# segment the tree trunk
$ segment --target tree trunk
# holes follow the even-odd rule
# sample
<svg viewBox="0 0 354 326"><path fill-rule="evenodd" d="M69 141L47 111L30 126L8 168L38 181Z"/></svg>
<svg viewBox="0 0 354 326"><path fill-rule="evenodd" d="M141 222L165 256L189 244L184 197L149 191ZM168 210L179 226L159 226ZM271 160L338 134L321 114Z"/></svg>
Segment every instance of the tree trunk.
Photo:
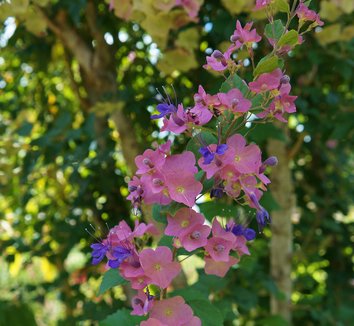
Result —
<svg viewBox="0 0 354 326"><path fill-rule="evenodd" d="M272 184L270 186L271 191L274 198L279 206L279 209L272 212L272 221L271 228L272 232L270 248L270 273L282 295L272 295L271 300L271 310L272 314L280 315L291 325L291 303L292 283L291 279L292 257L292 226L291 217L294 212L296 203L292 178L291 171L289 167L289 159L287 153L287 144L283 141L272 139L268 143L268 152L277 157L279 162L277 166L273 168L271 175ZM286 127L282 127L285 134L286 132Z"/></svg>

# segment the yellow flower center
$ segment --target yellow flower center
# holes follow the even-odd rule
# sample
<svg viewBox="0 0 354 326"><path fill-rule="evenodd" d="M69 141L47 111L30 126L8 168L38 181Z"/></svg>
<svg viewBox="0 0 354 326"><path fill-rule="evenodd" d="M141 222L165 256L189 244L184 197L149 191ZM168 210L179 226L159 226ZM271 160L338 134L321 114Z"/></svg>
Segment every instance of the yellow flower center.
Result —
<svg viewBox="0 0 354 326"><path fill-rule="evenodd" d="M160 271L161 269L161 265L158 263L154 265L154 269L157 271Z"/></svg>
<svg viewBox="0 0 354 326"><path fill-rule="evenodd" d="M179 185L176 189L177 192L180 193L184 193L185 189L184 187L180 186Z"/></svg>
<svg viewBox="0 0 354 326"><path fill-rule="evenodd" d="M234 158L235 162L241 161L240 160L240 156L235 156L235 160Z"/></svg>
<svg viewBox="0 0 354 326"><path fill-rule="evenodd" d="M173 313L173 312L171 308L167 308L165 311L165 316L170 317Z"/></svg>
<svg viewBox="0 0 354 326"><path fill-rule="evenodd" d="M180 225L182 225L180 226L184 228L188 226L189 226L190 222L187 220L183 220Z"/></svg>

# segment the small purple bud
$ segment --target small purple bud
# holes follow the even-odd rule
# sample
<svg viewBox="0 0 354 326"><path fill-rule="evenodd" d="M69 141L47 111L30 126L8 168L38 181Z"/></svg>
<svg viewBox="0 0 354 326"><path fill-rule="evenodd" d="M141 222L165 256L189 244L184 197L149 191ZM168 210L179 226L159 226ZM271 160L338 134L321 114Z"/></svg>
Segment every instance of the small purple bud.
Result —
<svg viewBox="0 0 354 326"><path fill-rule="evenodd" d="M234 43L238 40L239 40L239 36L233 35L230 37L230 41Z"/></svg>
<svg viewBox="0 0 354 326"><path fill-rule="evenodd" d="M157 178L154 178L152 181L155 186L160 186L164 185L164 183L161 179Z"/></svg>
<svg viewBox="0 0 354 326"><path fill-rule="evenodd" d="M210 197L213 198L221 198L223 195L223 190L220 188L213 188L210 193Z"/></svg>
<svg viewBox="0 0 354 326"><path fill-rule="evenodd" d="M154 166L152 162L149 158L144 158L143 160L143 164L144 164L150 167L151 168L155 167Z"/></svg>
<svg viewBox="0 0 354 326"><path fill-rule="evenodd" d="M288 75L284 75L280 80L281 85L282 84L286 84L290 82L290 77Z"/></svg>
<svg viewBox="0 0 354 326"><path fill-rule="evenodd" d="M263 162L263 165L270 166L276 166L278 164L278 160L277 157L273 156L272 156L268 158Z"/></svg>
<svg viewBox="0 0 354 326"><path fill-rule="evenodd" d="M201 103L203 101L202 97L198 94L196 94L195 93L194 98L195 103Z"/></svg>
<svg viewBox="0 0 354 326"><path fill-rule="evenodd" d="M238 105L239 104L239 100L235 98L235 100L234 98L231 102L232 107L234 107Z"/></svg>
<svg viewBox="0 0 354 326"><path fill-rule="evenodd" d="M224 56L221 51L217 50L215 50L214 52L213 50L212 56L216 59L224 59Z"/></svg>
<svg viewBox="0 0 354 326"><path fill-rule="evenodd" d="M173 113L172 116L172 120L179 126L185 125L184 124L185 122L181 119L178 117L176 113Z"/></svg>
<svg viewBox="0 0 354 326"><path fill-rule="evenodd" d="M252 192L249 196L251 200L251 201L253 204L257 209L258 210L262 209L261 208L261 207L257 198L255 194L253 193Z"/></svg>
<svg viewBox="0 0 354 326"><path fill-rule="evenodd" d="M128 186L128 190L129 192L133 192L137 190L137 186Z"/></svg>

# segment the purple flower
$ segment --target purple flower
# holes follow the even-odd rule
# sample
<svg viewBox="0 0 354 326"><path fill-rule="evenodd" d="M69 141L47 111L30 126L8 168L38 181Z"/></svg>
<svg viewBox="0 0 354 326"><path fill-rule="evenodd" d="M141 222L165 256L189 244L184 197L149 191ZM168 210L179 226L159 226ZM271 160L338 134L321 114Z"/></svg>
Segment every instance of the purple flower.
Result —
<svg viewBox="0 0 354 326"><path fill-rule="evenodd" d="M217 187L218 188L213 188L210 193L210 198L221 198L223 195L223 188Z"/></svg>
<svg viewBox="0 0 354 326"><path fill-rule="evenodd" d="M177 112L177 108L173 104L169 103L162 103L158 104L156 109L161 113L157 115L153 115L152 114L151 119L158 119L164 117L169 114Z"/></svg>
<svg viewBox="0 0 354 326"><path fill-rule="evenodd" d="M231 231L234 235L238 236L242 236L241 235L245 237L247 241L251 241L252 240L256 237L256 233L253 229L244 227L243 226L239 224L237 226L236 224L232 227Z"/></svg>
<svg viewBox="0 0 354 326"><path fill-rule="evenodd" d="M211 149L207 146L200 148L199 151L202 155L204 157L204 161L203 164L210 164L214 159L216 154L219 155L223 155L226 151L228 147L226 144L219 144L221 145L217 145L215 152L210 150Z"/></svg>
<svg viewBox="0 0 354 326"><path fill-rule="evenodd" d="M256 237L256 233L253 229L249 228L245 228L245 231L244 229L243 234L247 241L251 241L252 240Z"/></svg>
<svg viewBox="0 0 354 326"><path fill-rule="evenodd" d="M260 204L255 194L253 193L252 192L249 196L253 205L257 209L256 218L258 224L259 232L262 232L263 228L265 227L267 223L271 223L271 219L269 214L267 210L263 207Z"/></svg>
<svg viewBox="0 0 354 326"><path fill-rule="evenodd" d="M112 252L112 256L117 259L109 259L108 264L111 268L118 268L123 261L130 256L132 256L131 250L127 249L128 248L120 247L121 246L113 248Z"/></svg>
<svg viewBox="0 0 354 326"><path fill-rule="evenodd" d="M90 246L93 249L92 254L92 264L95 265L96 265L102 261L105 256L107 251L108 251L108 246L105 245L101 243L95 243Z"/></svg>
<svg viewBox="0 0 354 326"><path fill-rule="evenodd" d="M261 208L258 210L257 208L256 219L258 224L259 232L262 232L263 228L267 225L266 224L271 222L270 216L267 210L260 206Z"/></svg>

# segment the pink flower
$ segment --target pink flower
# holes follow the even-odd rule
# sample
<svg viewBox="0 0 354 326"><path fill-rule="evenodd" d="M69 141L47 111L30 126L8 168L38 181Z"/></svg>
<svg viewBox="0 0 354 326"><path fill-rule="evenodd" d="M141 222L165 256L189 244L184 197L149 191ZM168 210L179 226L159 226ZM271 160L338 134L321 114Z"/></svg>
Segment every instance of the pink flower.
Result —
<svg viewBox="0 0 354 326"><path fill-rule="evenodd" d="M130 315L135 315L142 316L147 314L151 309L153 305L153 298L148 294L142 291L138 291L137 295L133 297L131 302L133 310Z"/></svg>
<svg viewBox="0 0 354 326"><path fill-rule="evenodd" d="M199 126L205 125L207 123L212 119L213 115L210 110L206 107L201 105L197 105L190 109L189 109L187 113L188 115L188 120L194 124L194 125Z"/></svg>
<svg viewBox="0 0 354 326"><path fill-rule="evenodd" d="M223 154L219 154L217 153L217 149L218 145L216 144L211 144L207 146L207 150L211 153L215 155L210 163L204 156L199 159L198 163L202 170L206 172L206 175L209 180L214 174L215 174L219 171L225 166L232 163L233 159L233 151L230 151L228 147Z"/></svg>
<svg viewBox="0 0 354 326"><path fill-rule="evenodd" d="M229 255L230 251L233 247L233 243L220 237L215 237L213 236L212 238L208 239L207 246L206 244L205 249L209 254L213 260L218 261L228 262L229 260ZM229 233L228 234L234 237L233 234Z"/></svg>
<svg viewBox="0 0 354 326"><path fill-rule="evenodd" d="M261 74L257 79L256 81L252 82L249 83L249 86L250 90L256 93L262 93L264 92L273 90L278 88L280 84L281 79L283 75L282 71L278 68L273 71L274 72Z"/></svg>
<svg viewBox="0 0 354 326"><path fill-rule="evenodd" d="M149 318L148 320L144 321L143 320L140 324L140 326L169 326L166 324L161 322L157 319L153 318Z"/></svg>
<svg viewBox="0 0 354 326"><path fill-rule="evenodd" d="M139 260L128 260L124 262L120 265L120 272L122 276L126 279L131 282L131 286L133 289L137 289L137 290L145 288L151 281L148 276L146 276L144 271L141 266Z"/></svg>
<svg viewBox="0 0 354 326"><path fill-rule="evenodd" d="M167 216L167 220L168 222L167 226L165 230L165 234L171 236L178 236L182 233L189 229L193 226L198 224L202 224L206 221L202 214L196 212L190 208L185 207L180 209L176 212L175 217Z"/></svg>
<svg viewBox="0 0 354 326"><path fill-rule="evenodd" d="M248 255L250 255L250 253L246 244L247 240L243 235L239 236L236 236L236 239L233 250L237 251L237 252L240 257L245 254Z"/></svg>
<svg viewBox="0 0 354 326"><path fill-rule="evenodd" d="M194 100L196 105L201 105L207 107L207 108L212 107L219 106L220 104L220 102L217 96L215 95L211 95L206 93L204 89L200 84L198 88L198 94L197 92L194 96Z"/></svg>
<svg viewBox="0 0 354 326"><path fill-rule="evenodd" d="M261 152L259 148L256 144L251 144L246 146L246 141L244 137L240 134L236 134L227 139L227 144L231 150L232 148L234 155L233 164L237 170L241 173L257 173L261 165Z"/></svg>
<svg viewBox="0 0 354 326"><path fill-rule="evenodd" d="M221 105L230 110L236 113L239 112L247 112L251 106L252 105L251 101L245 99L239 89L234 88L225 93L218 93L217 95L220 101Z"/></svg>
<svg viewBox="0 0 354 326"><path fill-rule="evenodd" d="M189 16L189 17L193 18L197 17L199 11L202 3L202 1L198 0L176 0L176 5L184 7L184 8L187 12Z"/></svg>
<svg viewBox="0 0 354 326"><path fill-rule="evenodd" d="M229 260L225 262L223 261L216 261L211 258L212 257L206 256L205 259L205 273L209 275L216 275L220 277L224 277L230 268L232 266L239 262L239 260L234 257L230 256L229 255Z"/></svg>
<svg viewBox="0 0 354 326"><path fill-rule="evenodd" d="M203 65L203 68L208 69L210 69L218 72L226 70L229 66L234 65L235 65L234 60L230 59L233 52L235 51L236 47L233 45L231 45L224 54L217 50L214 51L211 56L206 56L207 64Z"/></svg>
<svg viewBox="0 0 354 326"><path fill-rule="evenodd" d="M300 25L307 21L312 21L316 23L317 25L322 26L323 26L324 22L320 20L320 18L318 14L314 11L309 9L303 2L301 0L296 10L296 14L298 17L300 21Z"/></svg>
<svg viewBox="0 0 354 326"><path fill-rule="evenodd" d="M257 43L261 40L261 36L258 35L256 29L251 30L251 28L253 24L253 22L247 23L243 29L242 26L239 20L237 20L236 24L236 28L232 36L231 37L231 41L235 43L237 49L243 47L241 46L245 45L251 49L252 43Z"/></svg>
<svg viewBox="0 0 354 326"><path fill-rule="evenodd" d="M201 192L203 187L201 183L195 180L194 176L184 176L174 175L176 176L171 176L168 182L168 189L170 196L174 201L182 203L190 207L194 206L197 195Z"/></svg>
<svg viewBox="0 0 354 326"><path fill-rule="evenodd" d="M161 129L161 131L170 131L179 134L183 133L187 128L188 117L182 105L183 104L179 104L176 112L171 113L169 118L164 117L163 120L164 125Z"/></svg>
<svg viewBox="0 0 354 326"><path fill-rule="evenodd" d="M171 156L167 158L165 163L160 172L165 176L165 180L169 195L175 201L186 204L187 206L191 207L194 205L196 196L200 193L202 189L202 185L199 181L195 180L194 174L198 171L195 165L195 158L192 152L187 151L183 153Z"/></svg>
<svg viewBox="0 0 354 326"><path fill-rule="evenodd" d="M257 10L258 10L262 9L270 4L272 4L270 3L274 0L257 0L256 3L256 5L254 9Z"/></svg>
<svg viewBox="0 0 354 326"><path fill-rule="evenodd" d="M260 113L256 115L261 118L270 117L274 117L278 120L282 122L287 122L286 118L283 117L284 113L292 113L296 112L295 100L297 99L297 96L293 96L289 95L290 90L291 88L290 84L281 84L279 91L279 95L275 97L267 109Z"/></svg>
<svg viewBox="0 0 354 326"><path fill-rule="evenodd" d="M142 175L140 174L152 173L157 169L161 168L164 163L165 159L165 156L158 151L154 151L150 149L148 149L142 154L144 155L139 155L135 158L135 162L138 169L135 174Z"/></svg>
<svg viewBox="0 0 354 326"><path fill-rule="evenodd" d="M188 325L194 318L192 309L185 303L184 299L180 296L176 296L171 298L162 300L155 303L150 313L150 317L154 318L167 325L180 326Z"/></svg>
<svg viewBox="0 0 354 326"><path fill-rule="evenodd" d="M154 235L158 235L159 234L159 230L151 223L147 224L143 223L138 223L140 222L136 220L135 222L135 226L133 232L134 237L140 237L147 233L150 234Z"/></svg>
<svg viewBox="0 0 354 326"><path fill-rule="evenodd" d="M170 284L173 279L180 273L181 267L179 263L172 261L172 253L169 248L164 246L160 246L155 250L148 248L141 251L139 255L140 263L146 275L148 275L152 283L162 288L167 288Z"/></svg>
<svg viewBox="0 0 354 326"><path fill-rule="evenodd" d="M190 252L198 248L205 246L207 243L207 238L209 235L211 230L209 226L200 224L197 224L187 229L179 235L179 238L182 245L186 250Z"/></svg>

